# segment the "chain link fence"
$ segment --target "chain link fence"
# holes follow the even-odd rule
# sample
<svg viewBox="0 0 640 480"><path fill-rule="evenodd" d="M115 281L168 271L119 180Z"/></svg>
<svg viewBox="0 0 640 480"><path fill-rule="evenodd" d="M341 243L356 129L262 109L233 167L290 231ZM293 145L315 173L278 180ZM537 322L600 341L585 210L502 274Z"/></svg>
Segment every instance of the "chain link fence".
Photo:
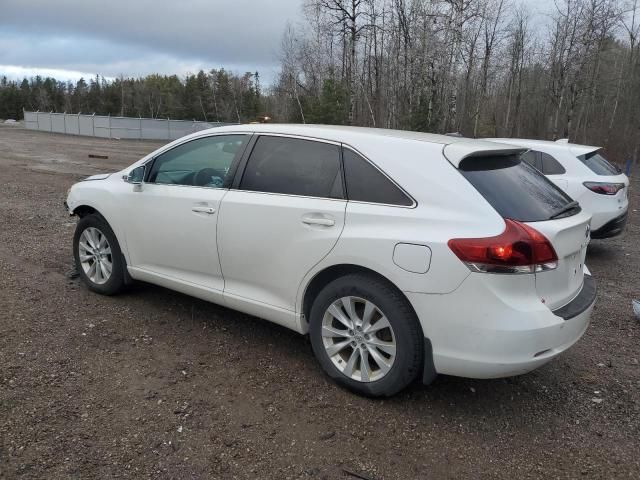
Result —
<svg viewBox="0 0 640 480"><path fill-rule="evenodd" d="M218 126L228 125L228 123L145 118L119 117L79 114L36 112L24 111L24 121L27 129L58 133L106 138L124 139L173 140L194 132Z"/></svg>

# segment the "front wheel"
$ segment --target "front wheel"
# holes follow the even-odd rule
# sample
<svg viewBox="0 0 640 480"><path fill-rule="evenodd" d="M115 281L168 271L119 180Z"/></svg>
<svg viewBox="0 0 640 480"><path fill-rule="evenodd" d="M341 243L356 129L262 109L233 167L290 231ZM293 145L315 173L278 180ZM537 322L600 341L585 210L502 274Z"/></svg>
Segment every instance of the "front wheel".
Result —
<svg viewBox="0 0 640 480"><path fill-rule="evenodd" d="M73 251L77 270L82 280L91 290L104 295L112 295L117 293L124 287L125 281L124 269L125 267L120 248L114 232L104 218L98 214L90 214L80 219L77 225L73 242Z"/></svg>
<svg viewBox="0 0 640 480"><path fill-rule="evenodd" d="M310 317L310 338L315 355L326 373L338 383L357 393L369 396L391 396L413 382L420 372L423 356L423 337L416 315L405 297L390 285L376 277L363 274L351 274L333 281L320 292L313 304Z"/></svg>

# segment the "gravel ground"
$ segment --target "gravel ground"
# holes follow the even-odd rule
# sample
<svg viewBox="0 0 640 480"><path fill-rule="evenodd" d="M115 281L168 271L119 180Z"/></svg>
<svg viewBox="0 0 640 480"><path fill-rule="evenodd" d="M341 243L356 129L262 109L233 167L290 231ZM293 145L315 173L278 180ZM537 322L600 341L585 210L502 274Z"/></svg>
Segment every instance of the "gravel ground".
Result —
<svg viewBox="0 0 640 480"><path fill-rule="evenodd" d="M640 187L637 177L633 186L630 221L624 236L605 241L592 241L587 262L599 283L599 297L589 330L573 349L535 372L516 378L482 381L440 376L429 388L418 384L389 400L373 400L357 397L333 385L318 368L307 339L273 324L154 286L138 284L128 294L102 298L67 276L72 267L70 243L76 222L61 207L67 188L85 175L123 168L159 145L151 142L103 140L26 131L19 127L0 126L0 478L141 478L336 479L340 478L401 479L428 478L640 478L640 345L640 322L633 317L630 300L640 297ZM88 159L89 153L110 155L108 160Z"/></svg>

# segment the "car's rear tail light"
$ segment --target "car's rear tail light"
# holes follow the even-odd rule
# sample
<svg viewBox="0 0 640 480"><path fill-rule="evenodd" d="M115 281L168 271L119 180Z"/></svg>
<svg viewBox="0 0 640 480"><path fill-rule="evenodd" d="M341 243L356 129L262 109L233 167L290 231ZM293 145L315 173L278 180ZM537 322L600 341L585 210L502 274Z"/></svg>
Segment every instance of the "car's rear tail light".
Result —
<svg viewBox="0 0 640 480"><path fill-rule="evenodd" d="M593 182L584 182L583 185L590 190L594 192L599 194L610 195L615 195L626 186L622 183Z"/></svg>
<svg viewBox="0 0 640 480"><path fill-rule="evenodd" d="M530 226L510 219L505 219L506 229L498 236L482 238L469 238L451 239L448 243L450 248L472 271L487 273L531 273L549 270L556 268L558 259L554 248L545 236Z"/></svg>

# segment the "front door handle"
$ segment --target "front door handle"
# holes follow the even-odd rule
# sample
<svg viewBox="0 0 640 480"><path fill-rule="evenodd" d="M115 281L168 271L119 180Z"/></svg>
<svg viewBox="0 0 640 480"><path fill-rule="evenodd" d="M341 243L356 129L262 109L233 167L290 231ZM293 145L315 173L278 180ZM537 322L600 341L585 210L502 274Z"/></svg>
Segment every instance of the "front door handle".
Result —
<svg viewBox="0 0 640 480"><path fill-rule="evenodd" d="M323 226L330 227L335 225L335 221L330 218L308 215L304 215L302 218L302 223L309 225L319 225Z"/></svg>
<svg viewBox="0 0 640 480"><path fill-rule="evenodd" d="M193 212L210 214L210 215L215 213L215 208L211 207L203 206L193 206L192 209Z"/></svg>

